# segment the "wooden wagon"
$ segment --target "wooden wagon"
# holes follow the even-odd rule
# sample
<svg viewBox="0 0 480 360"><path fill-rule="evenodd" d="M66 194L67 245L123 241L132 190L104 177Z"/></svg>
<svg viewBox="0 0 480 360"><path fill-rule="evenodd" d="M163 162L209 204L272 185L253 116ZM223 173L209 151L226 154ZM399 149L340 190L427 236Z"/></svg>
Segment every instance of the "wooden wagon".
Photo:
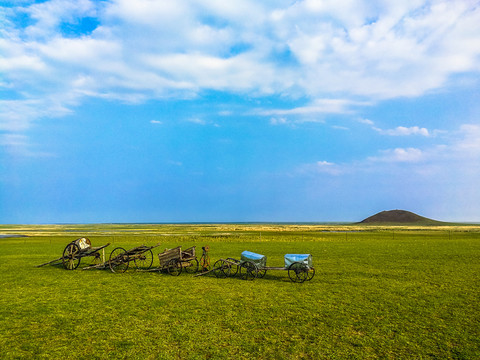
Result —
<svg viewBox="0 0 480 360"><path fill-rule="evenodd" d="M263 278L268 270L284 270L288 271L288 276L292 282L300 283L311 280L315 274L315 270L312 263L312 256L309 254L286 254L284 258L285 260L285 267L270 267L266 266L266 256L246 251L241 253L241 260L232 258L222 259L216 261L212 270L216 277L231 277L239 273L241 277L248 280L252 280L256 278Z"/></svg>
<svg viewBox="0 0 480 360"><path fill-rule="evenodd" d="M62 256L54 260L39 265L36 267L41 267L48 264L52 265L56 265L63 264L63 267L68 270L73 270L78 268L82 258L87 257L93 257L93 262L92 260L94 266L98 264L102 263L102 258L104 259L100 253L100 251L110 245L109 242L105 245L97 247L92 247L91 242L88 238L84 237L83 238L79 238L67 244L63 251Z"/></svg>
<svg viewBox="0 0 480 360"><path fill-rule="evenodd" d="M99 264L89 266L84 269L104 269L108 267L113 273L123 273L128 269L131 262L134 262L136 269L150 269L153 263L153 254L152 249L160 245L159 244L152 246L143 245L127 250L121 247L117 247L110 253L109 260Z"/></svg>
<svg viewBox="0 0 480 360"><path fill-rule="evenodd" d="M178 276L184 270L188 273L195 273L198 271L199 265L198 259L196 257L195 246L182 250L181 246L171 249L165 249L164 252L158 254L160 264L160 268L156 270L161 270L166 271L170 274L174 276Z"/></svg>

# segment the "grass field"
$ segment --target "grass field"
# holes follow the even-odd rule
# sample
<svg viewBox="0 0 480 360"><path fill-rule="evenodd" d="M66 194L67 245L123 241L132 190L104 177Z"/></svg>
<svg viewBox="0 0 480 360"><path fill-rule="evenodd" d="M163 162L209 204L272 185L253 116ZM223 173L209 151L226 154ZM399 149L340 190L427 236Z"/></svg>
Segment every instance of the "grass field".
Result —
<svg viewBox="0 0 480 360"><path fill-rule="evenodd" d="M480 231L479 227L431 227L427 228L300 225L140 225L0 226L0 234L21 234L29 237L0 238L0 359L60 358L69 359L434 359L480 359ZM66 244L80 236L90 237L93 247L111 243L106 249L107 256L115 246L131 247L161 243L154 253L176 246L209 245L212 262L221 257L239 257L244 249L268 255L268 266L282 266L285 253L312 253L316 274L312 281L300 284L290 283L286 271L267 272L266 278L247 281L235 278L219 279L208 275L199 277L183 274L176 278L166 274L129 271L121 275L102 270L68 271L56 266L37 268L33 266L60 256ZM84 258L80 266L88 264Z"/></svg>

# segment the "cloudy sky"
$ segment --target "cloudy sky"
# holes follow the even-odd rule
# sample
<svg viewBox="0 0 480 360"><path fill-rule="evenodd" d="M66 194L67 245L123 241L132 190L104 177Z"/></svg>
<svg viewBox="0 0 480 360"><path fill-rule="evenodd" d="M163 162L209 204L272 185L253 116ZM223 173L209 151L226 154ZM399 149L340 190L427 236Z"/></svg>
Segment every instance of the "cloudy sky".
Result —
<svg viewBox="0 0 480 360"><path fill-rule="evenodd" d="M480 221L480 0L363 0L240 0L236 1L204 0L47 0L0 0L0 223L61 223L142 222L357 221L383 210L406 209L441 221Z"/></svg>

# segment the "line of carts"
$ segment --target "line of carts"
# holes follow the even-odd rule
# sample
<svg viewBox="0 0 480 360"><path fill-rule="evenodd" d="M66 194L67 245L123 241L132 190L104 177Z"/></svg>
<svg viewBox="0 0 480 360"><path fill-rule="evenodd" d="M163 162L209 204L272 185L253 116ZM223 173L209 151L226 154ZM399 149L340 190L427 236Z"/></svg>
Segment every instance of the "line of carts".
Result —
<svg viewBox="0 0 480 360"><path fill-rule="evenodd" d="M39 265L37 267L48 265L61 265L68 270L73 270L79 267L82 258L92 258L90 264L82 269L109 269L115 273L122 273L133 266L139 271L165 272L176 277L183 272L200 276L213 273L217 278L222 278L238 276L247 280L251 280L264 277L267 271L276 270L283 270L288 272L288 277L292 282L301 283L311 280L315 274L311 254L285 254L283 267L267 267L267 256L248 251L242 251L240 259L231 258L219 259L211 267L208 246L202 247L202 255L197 259L196 246L183 250L181 246L171 249L166 249L158 254L159 266L153 267L154 256L152 250L160 245L148 246L143 245L127 250L121 247L116 247L110 254L107 261L105 254L105 249L109 244L93 248L89 239L84 237L72 241L65 247L61 257Z"/></svg>

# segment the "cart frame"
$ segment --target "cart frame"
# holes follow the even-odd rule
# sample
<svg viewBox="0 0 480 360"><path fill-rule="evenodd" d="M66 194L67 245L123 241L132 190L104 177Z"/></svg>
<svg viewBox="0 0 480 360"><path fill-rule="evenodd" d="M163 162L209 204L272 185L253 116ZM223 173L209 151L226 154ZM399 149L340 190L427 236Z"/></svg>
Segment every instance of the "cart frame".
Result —
<svg viewBox="0 0 480 360"><path fill-rule="evenodd" d="M172 249L165 249L163 252L158 254L159 261L160 267L156 269L152 269L152 271L167 271L170 275L177 276L181 274L184 269L188 273L196 273L199 268L199 262L196 256L196 246L191 247L182 251L182 247L179 246Z"/></svg>
<svg viewBox="0 0 480 360"><path fill-rule="evenodd" d="M110 243L97 247L91 247L91 243L89 239L85 237L79 238L67 244L63 251L62 256L54 260L35 266L40 267L51 264L52 265L57 265L62 264L65 269L70 270L74 270L78 267L80 263L82 258L87 257L94 257L93 261L95 263L90 266L95 266L102 262L102 256L99 251L105 248L110 245Z"/></svg>
<svg viewBox="0 0 480 360"><path fill-rule="evenodd" d="M277 270L288 271L288 275L291 281L297 283L302 283L306 281L310 281L315 275L315 268L301 262L293 262L291 265L283 267L272 267L266 266L258 267L252 260L240 260L233 258L229 258L225 259L220 259L215 262L212 270L217 278L233 277L239 273L241 278L248 280L252 280L256 278L263 278L268 270Z"/></svg>
<svg viewBox="0 0 480 360"><path fill-rule="evenodd" d="M129 267L131 261L133 261L137 270L144 269L150 269L153 263L153 254L152 249L159 246L161 244L155 244L157 245L149 246L143 245L126 250L122 247L118 247L114 249L111 253L108 261L103 264L104 269L107 265L113 273L122 273L126 271ZM100 265L96 267L102 267Z"/></svg>

